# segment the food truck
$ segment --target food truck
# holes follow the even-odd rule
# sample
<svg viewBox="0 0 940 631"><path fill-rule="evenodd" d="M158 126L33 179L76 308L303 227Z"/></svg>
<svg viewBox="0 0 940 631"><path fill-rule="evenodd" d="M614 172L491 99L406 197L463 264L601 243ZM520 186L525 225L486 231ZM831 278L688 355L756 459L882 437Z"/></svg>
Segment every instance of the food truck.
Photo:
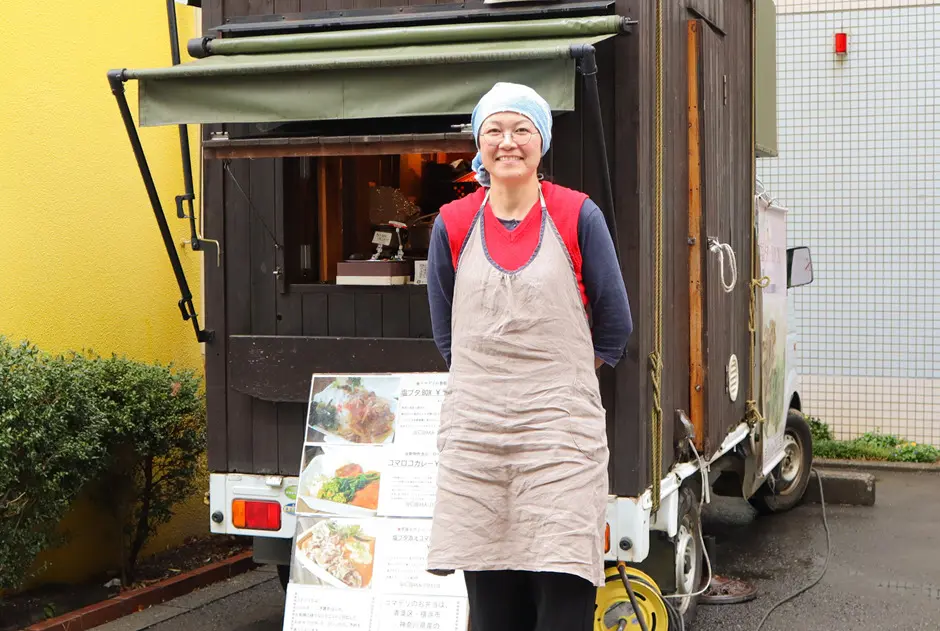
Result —
<svg viewBox="0 0 940 631"><path fill-rule="evenodd" d="M785 510L800 500L809 478L811 442L798 390L794 332L787 322L787 292L813 280L809 251L786 243L786 213L755 178L755 160L776 155L773 0L579 0L439 3L402 0L202 0L202 35L189 41L185 63L176 48L166 68L118 68L107 73L181 294L179 309L205 350L211 531L253 537L257 560L280 565L285 584L295 526L298 474L315 375L440 374L447 370L432 338L425 276L430 228L440 207L476 189L469 163L476 150L468 125L473 104L497 81L525 82L544 96L554 112L553 146L540 165L543 178L588 193L603 210L620 259L636 327L620 364L599 369L610 451L607 561L621 561L650 578L688 622L709 573L700 525L700 506L714 493L740 495L765 512ZM173 202L158 197L137 127L179 126L185 187ZM168 223L187 220L192 235L187 247L205 252L203 313L197 312ZM201 191L194 192L187 128L200 124ZM124 87L137 83L136 120ZM171 0L171 41L177 41Z"/></svg>

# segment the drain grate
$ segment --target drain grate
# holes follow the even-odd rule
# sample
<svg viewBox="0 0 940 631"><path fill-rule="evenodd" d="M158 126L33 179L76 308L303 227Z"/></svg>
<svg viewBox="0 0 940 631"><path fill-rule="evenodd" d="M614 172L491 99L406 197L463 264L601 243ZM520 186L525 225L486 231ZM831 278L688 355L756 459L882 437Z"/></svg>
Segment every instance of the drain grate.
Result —
<svg viewBox="0 0 940 631"><path fill-rule="evenodd" d="M712 579L708 589L700 598L700 603L717 605L724 604L735 604L749 601L756 597L757 589L754 585L737 579L715 575Z"/></svg>

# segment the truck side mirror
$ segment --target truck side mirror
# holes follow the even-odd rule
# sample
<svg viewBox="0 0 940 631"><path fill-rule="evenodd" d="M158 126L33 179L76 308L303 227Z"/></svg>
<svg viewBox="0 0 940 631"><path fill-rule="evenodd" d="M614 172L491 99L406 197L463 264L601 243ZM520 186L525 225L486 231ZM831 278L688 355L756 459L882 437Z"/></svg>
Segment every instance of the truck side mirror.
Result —
<svg viewBox="0 0 940 631"><path fill-rule="evenodd" d="M787 249L787 288L798 287L812 283L813 279L813 269L810 249L807 247L797 247Z"/></svg>

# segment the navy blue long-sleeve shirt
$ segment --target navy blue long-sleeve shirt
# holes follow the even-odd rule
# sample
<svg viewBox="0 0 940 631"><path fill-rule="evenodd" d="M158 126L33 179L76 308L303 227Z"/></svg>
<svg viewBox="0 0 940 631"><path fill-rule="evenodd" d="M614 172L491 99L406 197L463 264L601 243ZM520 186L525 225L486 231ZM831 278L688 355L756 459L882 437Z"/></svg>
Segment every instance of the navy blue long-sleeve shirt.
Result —
<svg viewBox="0 0 940 631"><path fill-rule="evenodd" d="M595 356L611 366L616 365L623 356L626 343L633 329L632 316L626 291L611 237L603 213L593 201L586 199L580 210L577 231L582 263L581 273L591 318ZM428 261L428 291L433 333L436 344L449 367L451 360L451 321L455 273L449 239L444 221L438 216L434 224L430 241ZM518 226L519 220L500 220L510 231Z"/></svg>

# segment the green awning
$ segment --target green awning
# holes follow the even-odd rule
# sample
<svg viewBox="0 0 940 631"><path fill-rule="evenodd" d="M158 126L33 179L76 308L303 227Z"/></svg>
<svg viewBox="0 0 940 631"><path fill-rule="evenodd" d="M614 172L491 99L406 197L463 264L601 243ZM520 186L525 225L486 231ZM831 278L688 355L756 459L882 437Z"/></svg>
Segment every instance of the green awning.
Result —
<svg viewBox="0 0 940 631"><path fill-rule="evenodd" d="M623 23L618 15L599 18L572 18L526 22L478 25L476 36L472 25L402 28L395 39L387 28L359 32L359 37L350 37L351 32L302 36L271 36L222 45L219 53L181 65L162 68L124 71L126 79L139 81L139 125L148 126L176 124L277 122L438 115L469 115L481 95L498 80L526 83L543 95L555 111L574 110L575 70L572 47L593 45L618 33Z"/></svg>

